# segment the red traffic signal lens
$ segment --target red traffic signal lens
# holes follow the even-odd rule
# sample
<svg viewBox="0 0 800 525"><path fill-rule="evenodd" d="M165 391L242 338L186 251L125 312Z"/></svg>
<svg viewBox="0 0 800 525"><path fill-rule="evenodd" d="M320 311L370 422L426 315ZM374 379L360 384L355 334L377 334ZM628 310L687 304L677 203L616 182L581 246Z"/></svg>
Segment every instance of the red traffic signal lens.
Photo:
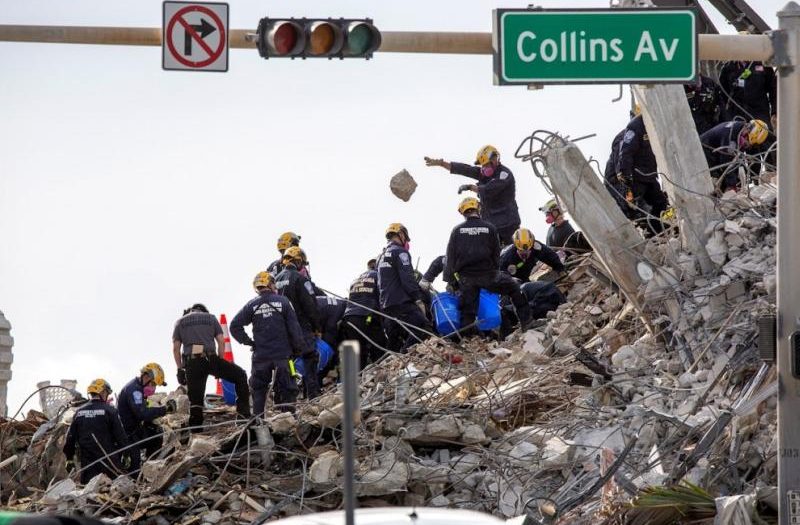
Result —
<svg viewBox="0 0 800 525"><path fill-rule="evenodd" d="M303 50L304 44L303 31L301 25L288 21L282 21L275 24L270 31L269 42L271 50L275 55L282 56L290 56L298 54Z"/></svg>
<svg viewBox="0 0 800 525"><path fill-rule="evenodd" d="M313 56L325 56L334 54L340 51L342 44L342 37L340 29L333 24L328 22L313 22L309 28L309 41L308 52Z"/></svg>

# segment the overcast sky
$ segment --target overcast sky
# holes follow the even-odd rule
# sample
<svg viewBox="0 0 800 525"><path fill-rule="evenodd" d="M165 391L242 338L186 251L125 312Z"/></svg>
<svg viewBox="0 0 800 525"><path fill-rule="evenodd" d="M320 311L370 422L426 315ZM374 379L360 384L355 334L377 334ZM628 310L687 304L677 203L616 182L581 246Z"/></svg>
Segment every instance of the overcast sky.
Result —
<svg viewBox="0 0 800 525"><path fill-rule="evenodd" d="M117 391L147 362L156 361L165 366L170 389L176 385L171 348L172 326L182 309L196 301L231 317L252 297L251 278L277 256L275 240L283 230L301 233L315 282L322 287L341 294L382 246L385 225L398 221L410 228L412 255L422 271L444 249L451 228L459 221L457 187L469 181L423 164L424 155L471 162L478 148L488 142L499 148L504 163L515 173L522 223L542 239L547 227L538 208L548 197L528 166L512 158L517 145L535 129L548 129L575 137L596 132L597 137L579 143L586 155L605 163L612 138L627 122L629 95L613 105L618 86L551 87L538 91L492 85L492 57L378 53L373 60L262 60L255 50L231 50L228 73L162 72L160 48L8 43L0 43L0 308L13 325L15 359L8 408L12 415L39 380L77 379L82 392L93 377L105 377ZM254 28L262 16L370 17L385 31L490 31L493 7L526 7L530 1L391 1L232 1L231 28ZM161 27L162 2L0 0L0 24ZM405 167L420 184L410 203L399 201L388 190L388 178ZM758 0L750 3L773 26L784 0ZM606 7L607 1L537 1L546 7ZM249 351L233 343L236 360L249 371ZM716 13L710 13L722 32L732 32Z"/></svg>

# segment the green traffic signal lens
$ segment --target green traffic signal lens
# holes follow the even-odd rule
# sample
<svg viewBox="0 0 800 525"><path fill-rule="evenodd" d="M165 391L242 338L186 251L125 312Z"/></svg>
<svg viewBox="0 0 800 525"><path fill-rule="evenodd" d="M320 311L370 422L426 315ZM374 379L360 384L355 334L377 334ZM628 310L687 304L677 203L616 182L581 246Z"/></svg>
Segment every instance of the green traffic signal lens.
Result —
<svg viewBox="0 0 800 525"><path fill-rule="evenodd" d="M363 54L370 50L373 44L373 37L372 30L365 24L358 24L348 33L348 46L350 53L357 55Z"/></svg>

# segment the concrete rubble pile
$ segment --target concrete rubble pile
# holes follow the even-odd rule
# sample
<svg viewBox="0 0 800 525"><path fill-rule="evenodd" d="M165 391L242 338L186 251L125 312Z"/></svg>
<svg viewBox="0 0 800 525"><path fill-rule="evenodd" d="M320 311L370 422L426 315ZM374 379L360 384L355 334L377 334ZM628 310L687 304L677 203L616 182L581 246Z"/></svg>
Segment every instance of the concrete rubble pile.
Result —
<svg viewBox="0 0 800 525"><path fill-rule="evenodd" d="M529 513L543 521L570 523L625 523L626 504L644 488L688 481L718 496L756 493L776 484L776 376L774 366L761 361L755 343L758 316L775 312L775 187L766 183L745 194L726 194L718 205L726 220L710 226L709 251L718 271L701 276L692 255L681 251L678 239L661 236L648 241L642 257L658 270L643 292L647 311L636 312L608 281L593 277L591 255L572 264L566 302L537 328L499 342L475 339L462 343L433 339L366 369L361 376L361 411L356 430L356 484L360 506L411 505L474 509L509 518ZM254 523L283 516L341 507L343 392L334 385L318 400L298 405L296 413L269 412L265 425L249 432L232 424L232 407L209 409L207 432L189 437L178 431L188 409L165 418L165 445L158 457L147 462L139 479L99 477L83 488L67 478L59 451L69 414L58 424L45 423L35 439L8 420L0 425L2 439L14 432L18 459L3 470L0 497L5 508L31 511L82 512L116 522L145 521L152 523Z"/></svg>

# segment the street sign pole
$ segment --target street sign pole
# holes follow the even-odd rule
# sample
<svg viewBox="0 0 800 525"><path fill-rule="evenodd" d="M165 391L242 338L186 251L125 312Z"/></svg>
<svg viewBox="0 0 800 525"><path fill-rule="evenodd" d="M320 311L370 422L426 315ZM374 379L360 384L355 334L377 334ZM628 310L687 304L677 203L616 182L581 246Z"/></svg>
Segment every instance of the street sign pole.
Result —
<svg viewBox="0 0 800 525"><path fill-rule="evenodd" d="M800 5L791 1L778 13L779 30L775 37L775 61L778 65L778 135L777 276L778 341L777 354L779 389L778 398L778 483L780 524L800 524L800 423L797 418L800 413L800 314L800 279L796 276L800 257L800 163L800 73L797 69L800 65Z"/></svg>

